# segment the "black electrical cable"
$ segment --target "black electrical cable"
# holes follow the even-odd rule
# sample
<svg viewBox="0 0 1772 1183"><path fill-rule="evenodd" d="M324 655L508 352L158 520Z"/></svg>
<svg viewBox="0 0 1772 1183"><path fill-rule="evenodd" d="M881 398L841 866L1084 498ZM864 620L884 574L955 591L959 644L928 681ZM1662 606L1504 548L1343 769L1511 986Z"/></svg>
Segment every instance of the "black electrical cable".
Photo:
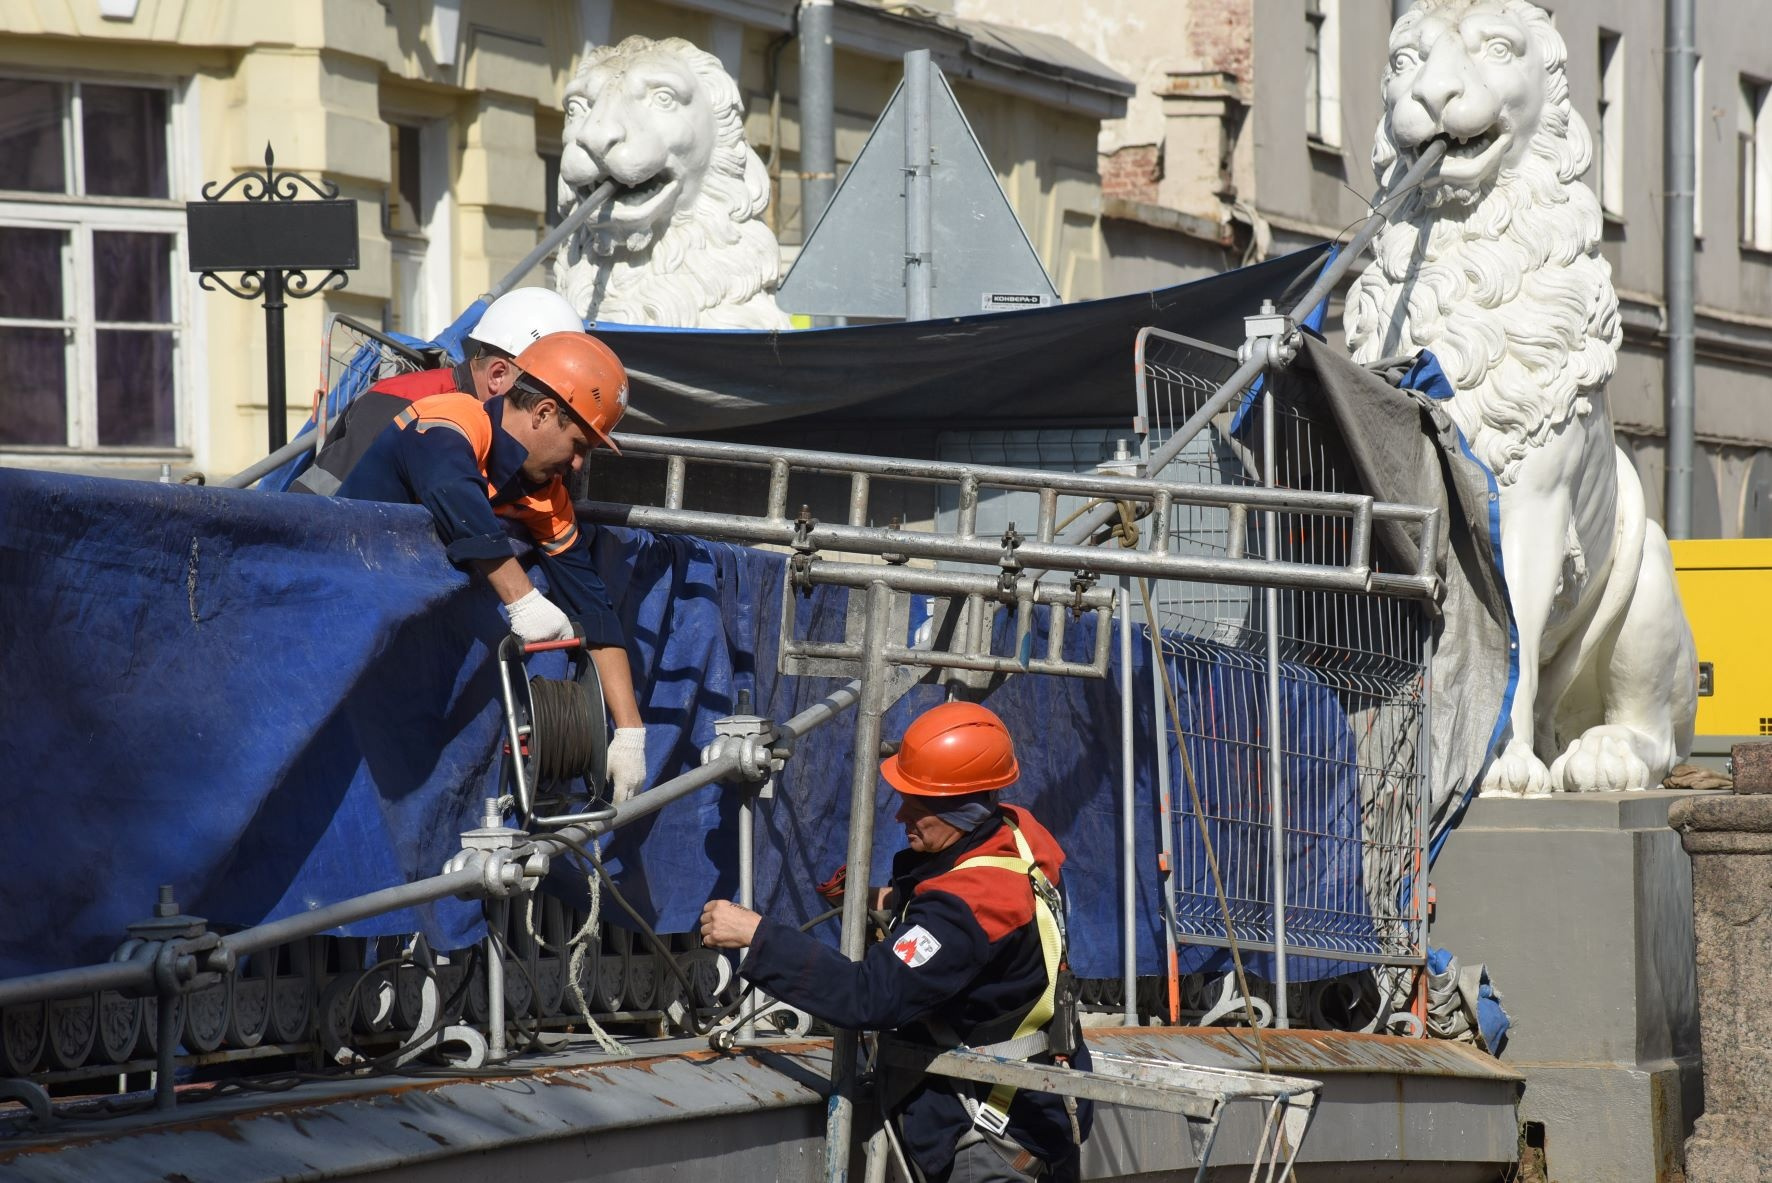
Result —
<svg viewBox="0 0 1772 1183"><path fill-rule="evenodd" d="M482 948L478 944L471 949L460 981L447 999L440 1003L438 1018L428 1030L416 1033L387 1053L331 1071L295 1071L233 1077L215 1081L202 1088L180 1092L180 1104L205 1101L239 1092L284 1092L306 1083L391 1076L412 1078L503 1077L529 1074L524 1070L505 1065L494 1068L469 1068L459 1065L419 1068L396 1065L397 1058L428 1041L457 1017L459 1007L482 965ZM55 1116L74 1119L99 1120L147 1111L157 1104L152 1094L139 1098L104 1098L91 1105L56 1106ZM389 958L367 969L347 994L347 1016L354 1005L358 987L371 975L391 966L410 964L409 958Z"/></svg>
<svg viewBox="0 0 1772 1183"><path fill-rule="evenodd" d="M599 746L595 741L594 728L606 728L600 709L593 714L591 697L581 682L534 677L529 682L532 715L530 746L535 781L540 784L592 777L597 772Z"/></svg>

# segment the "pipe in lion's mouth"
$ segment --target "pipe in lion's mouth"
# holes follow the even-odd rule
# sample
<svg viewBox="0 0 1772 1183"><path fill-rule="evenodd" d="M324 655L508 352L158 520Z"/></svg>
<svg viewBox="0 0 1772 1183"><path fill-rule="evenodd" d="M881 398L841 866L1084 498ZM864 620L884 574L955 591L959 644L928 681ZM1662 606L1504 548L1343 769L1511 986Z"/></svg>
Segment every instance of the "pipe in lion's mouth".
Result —
<svg viewBox="0 0 1772 1183"><path fill-rule="evenodd" d="M1473 160L1480 157L1499 141L1501 132L1497 127L1493 126L1476 136L1460 138L1444 132L1432 138L1447 144L1447 159Z"/></svg>
<svg viewBox="0 0 1772 1183"><path fill-rule="evenodd" d="M604 211L593 216L595 222L633 222L647 220L655 211L655 207L663 201L675 187L677 177L668 169L662 169L644 180L632 185L623 185L618 182L612 199ZM597 185L614 179L603 177L590 184L573 185L581 201L588 197Z"/></svg>

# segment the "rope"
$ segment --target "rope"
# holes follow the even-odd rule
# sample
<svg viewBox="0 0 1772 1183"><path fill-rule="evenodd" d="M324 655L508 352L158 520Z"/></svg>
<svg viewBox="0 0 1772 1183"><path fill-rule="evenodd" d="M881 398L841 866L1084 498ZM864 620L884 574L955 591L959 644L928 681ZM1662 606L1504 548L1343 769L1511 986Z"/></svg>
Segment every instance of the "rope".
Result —
<svg viewBox="0 0 1772 1183"><path fill-rule="evenodd" d="M613 1056L628 1054L629 1049L604 1029L594 1017L580 982L588 941L592 939L600 939L599 924L600 914L600 874L594 869L587 873L587 886L589 897L589 909L583 925L570 939L571 952L567 969L567 981L575 1003L593 1038L606 1053ZM591 850L594 859L600 859L600 853L593 843Z"/></svg>

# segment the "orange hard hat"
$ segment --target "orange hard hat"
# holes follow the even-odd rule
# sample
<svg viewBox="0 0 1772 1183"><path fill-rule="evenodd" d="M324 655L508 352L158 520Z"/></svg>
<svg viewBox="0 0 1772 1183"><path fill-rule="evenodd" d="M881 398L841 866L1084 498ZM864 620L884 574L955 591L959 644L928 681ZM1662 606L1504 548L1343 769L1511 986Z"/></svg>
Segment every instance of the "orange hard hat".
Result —
<svg viewBox="0 0 1772 1183"><path fill-rule="evenodd" d="M627 409L629 388L625 368L609 346L584 332L563 331L545 335L518 353L513 362L524 374L516 384L537 393L558 398L613 451L621 454L610 434Z"/></svg>
<svg viewBox="0 0 1772 1183"><path fill-rule="evenodd" d="M907 729L898 752L881 763L881 775L899 792L913 796L948 797L1000 789L1015 782L1020 774L1012 740L1005 724L995 713L978 704L955 701L936 706L915 719Z"/></svg>

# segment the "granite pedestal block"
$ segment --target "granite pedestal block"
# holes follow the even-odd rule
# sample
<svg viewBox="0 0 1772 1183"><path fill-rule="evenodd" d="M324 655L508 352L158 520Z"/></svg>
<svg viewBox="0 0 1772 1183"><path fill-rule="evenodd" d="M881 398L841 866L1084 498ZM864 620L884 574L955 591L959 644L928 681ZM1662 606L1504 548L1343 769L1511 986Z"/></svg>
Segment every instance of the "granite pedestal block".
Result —
<svg viewBox="0 0 1772 1183"><path fill-rule="evenodd" d="M1542 799L1479 798L1447 843L1431 877L1438 899L1430 941L1453 952L1463 964L1486 963L1514 1024L1501 1060L1526 1076L1520 1120L1543 1123L1548 1177L1558 1183L1655 1183L1679 1176L1683 1142L1700 1110L1702 1097L1690 862L1666 819L1677 800L1726 794L1655 792L1564 794Z"/></svg>

